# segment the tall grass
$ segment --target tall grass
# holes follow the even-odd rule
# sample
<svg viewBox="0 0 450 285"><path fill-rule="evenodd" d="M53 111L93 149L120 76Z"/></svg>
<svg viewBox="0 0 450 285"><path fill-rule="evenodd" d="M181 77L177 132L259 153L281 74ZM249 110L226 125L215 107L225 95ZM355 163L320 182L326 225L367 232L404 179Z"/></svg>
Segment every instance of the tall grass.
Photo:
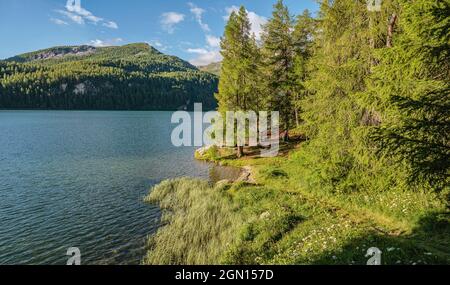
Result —
<svg viewBox="0 0 450 285"><path fill-rule="evenodd" d="M227 197L227 192L220 186L213 188L204 181L182 178L174 180L165 181L152 189L150 194L145 198L145 202L158 203L163 211L162 221L165 225L159 230L155 236L150 237L148 242L149 250L143 263L149 265L193 265L216 264L221 263L221 257L226 250L232 246L236 239L236 230L242 224L242 220L232 200Z"/></svg>

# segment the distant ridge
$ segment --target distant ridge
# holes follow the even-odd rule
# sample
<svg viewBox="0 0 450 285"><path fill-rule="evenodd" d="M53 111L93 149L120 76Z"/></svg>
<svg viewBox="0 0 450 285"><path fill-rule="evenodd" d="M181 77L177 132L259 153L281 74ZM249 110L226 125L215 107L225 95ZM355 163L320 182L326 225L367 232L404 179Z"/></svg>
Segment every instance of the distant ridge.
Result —
<svg viewBox="0 0 450 285"><path fill-rule="evenodd" d="M222 63L220 62L215 62L217 63L212 63L208 65L202 66L198 66L198 68L202 71L210 73L215 75L220 76Z"/></svg>
<svg viewBox="0 0 450 285"><path fill-rule="evenodd" d="M5 60L11 62L13 61L22 63L27 62L38 60L50 59L55 58L60 58L71 55L77 56L81 56L91 54L96 52L96 47L84 45L82 46L63 46L46 49L19 55L7 59Z"/></svg>
<svg viewBox="0 0 450 285"><path fill-rule="evenodd" d="M0 108L7 109L96 109L119 110L166 110L191 109L194 102L202 102L205 108L213 109L217 105L213 95L217 90L218 78L214 75L204 72L187 62L177 57L166 55L146 43L137 43L122 46L100 47L95 47L87 45L75 46L63 46L50 48L22 54L0 61Z"/></svg>

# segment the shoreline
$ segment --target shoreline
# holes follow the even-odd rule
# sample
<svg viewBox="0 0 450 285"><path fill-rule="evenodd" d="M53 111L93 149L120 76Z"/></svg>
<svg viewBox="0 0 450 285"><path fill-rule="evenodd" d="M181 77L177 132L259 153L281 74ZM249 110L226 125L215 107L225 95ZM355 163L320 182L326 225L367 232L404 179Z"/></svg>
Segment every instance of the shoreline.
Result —
<svg viewBox="0 0 450 285"><path fill-rule="evenodd" d="M385 199L393 195L398 200L407 199L411 201L428 199L429 203L434 203L434 209L423 209L421 214L413 214L398 216L393 212L386 211L385 206L379 209L370 202L357 199L360 194L328 196L326 188L310 186L302 188L302 169L291 165L301 151L294 147L287 157L234 159L224 150L204 151L200 157L197 153L196 158L222 166L240 167L241 173L234 181L223 180L213 185L197 179L182 178L167 180L153 188L145 199L146 202L159 204L163 213L164 225L148 241L148 252L142 263L149 265L172 265L232 264L236 265L271 264L316 264L339 265L366 264L365 250L375 246L385 253L384 264L450 264L450 253L445 249L447 242L442 232L429 233L425 228L416 227L425 219L432 219L430 225L436 224L441 214L432 214L443 207L434 197L407 193L401 195L397 192L372 194L372 200L378 197ZM445 232L449 229L445 227L441 230Z"/></svg>

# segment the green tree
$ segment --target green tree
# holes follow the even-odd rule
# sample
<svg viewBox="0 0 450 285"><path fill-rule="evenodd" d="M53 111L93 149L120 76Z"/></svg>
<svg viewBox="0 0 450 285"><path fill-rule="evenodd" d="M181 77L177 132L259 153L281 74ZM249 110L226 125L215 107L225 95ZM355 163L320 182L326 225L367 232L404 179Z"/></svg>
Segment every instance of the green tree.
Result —
<svg viewBox="0 0 450 285"><path fill-rule="evenodd" d="M293 116L293 107L292 100L294 92L293 89L294 81L293 77L294 48L292 35L293 21L288 9L284 4L282 0L279 0L274 6L272 17L264 27L262 39L263 41L262 53L264 61L263 64L263 70L267 87L267 106L274 111L279 111L282 127L285 131L284 139L287 140L289 136L289 130Z"/></svg>
<svg viewBox="0 0 450 285"><path fill-rule="evenodd" d="M293 42L295 54L294 59L293 76L294 74L293 102L296 126L299 127L300 121L301 100L307 96L307 90L305 83L309 78L309 69L308 64L312 55L313 51L315 27L315 21L311 16L308 10L305 10L302 15L298 15L293 34Z"/></svg>
<svg viewBox="0 0 450 285"><path fill-rule="evenodd" d="M377 143L381 154L387 155L398 163L392 167L398 168L400 164L408 169L407 182L412 182L416 185L437 191L449 186L450 150L450 46L450 23L448 15L450 8L450 1L416 0L418 1L400 1L402 13L398 17L398 22L394 30L399 32L389 35L393 38L388 40L386 46L377 53L377 59L379 63L374 69L369 91L367 92L369 101L380 114L381 124L373 130L372 137Z"/></svg>
<svg viewBox="0 0 450 285"><path fill-rule="evenodd" d="M376 123L376 117L366 110L365 106L360 101L361 93L366 92L366 80L371 73L373 52L373 46L372 39L381 37L373 37L370 21L371 17L381 17L380 15L368 13L366 1L340 0L322 2L317 27L317 31L314 36L314 51L310 65L313 69L306 83L307 91L309 95L301 101L303 123L302 127L309 139L305 154L311 166L323 181L339 192L352 191L362 184L362 176L372 172L370 155L367 151L364 132L372 123ZM373 122L365 118L373 118Z"/></svg>
<svg viewBox="0 0 450 285"><path fill-rule="evenodd" d="M219 111L223 113L230 111L242 111L255 110L260 101L254 89L255 83L255 71L259 57L258 49L256 43L255 37L251 33L251 26L246 9L242 6L238 13L232 12L225 28L224 35L221 42L221 53L223 57L221 73L221 78L219 84L219 91L216 96L219 106ZM243 156L243 146L237 146L237 157Z"/></svg>

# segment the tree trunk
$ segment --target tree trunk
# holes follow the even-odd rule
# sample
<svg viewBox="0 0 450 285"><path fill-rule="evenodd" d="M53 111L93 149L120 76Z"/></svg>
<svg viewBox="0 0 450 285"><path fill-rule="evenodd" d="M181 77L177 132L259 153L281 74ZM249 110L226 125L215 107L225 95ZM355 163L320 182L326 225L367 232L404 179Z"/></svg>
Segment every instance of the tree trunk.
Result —
<svg viewBox="0 0 450 285"><path fill-rule="evenodd" d="M290 125L289 116L290 115L286 114L286 130L283 138L284 142L288 142L289 140L289 133Z"/></svg>
<svg viewBox="0 0 450 285"><path fill-rule="evenodd" d="M237 149L237 157L240 158L244 156L244 147L242 146L238 146Z"/></svg>
<svg viewBox="0 0 450 285"><path fill-rule="evenodd" d="M299 113L298 108L295 108L295 113L296 125L297 129L300 125L299 120Z"/></svg>
<svg viewBox="0 0 450 285"><path fill-rule="evenodd" d="M398 16L394 13L391 17L390 21L389 22L388 28L388 32L386 44L387 47L390 48L392 47L393 34L395 29L396 21L397 23Z"/></svg>
<svg viewBox="0 0 450 285"><path fill-rule="evenodd" d="M289 130L284 131L281 135L281 138L283 142L288 142L289 140Z"/></svg>
<svg viewBox="0 0 450 285"><path fill-rule="evenodd" d="M373 33L373 21L372 17L370 17L369 22L370 35L369 44L371 49L374 50L376 49L376 44L375 39ZM369 59L370 66L370 70L369 71L371 75L373 72L373 67L377 65L377 61L374 55L372 54Z"/></svg>

